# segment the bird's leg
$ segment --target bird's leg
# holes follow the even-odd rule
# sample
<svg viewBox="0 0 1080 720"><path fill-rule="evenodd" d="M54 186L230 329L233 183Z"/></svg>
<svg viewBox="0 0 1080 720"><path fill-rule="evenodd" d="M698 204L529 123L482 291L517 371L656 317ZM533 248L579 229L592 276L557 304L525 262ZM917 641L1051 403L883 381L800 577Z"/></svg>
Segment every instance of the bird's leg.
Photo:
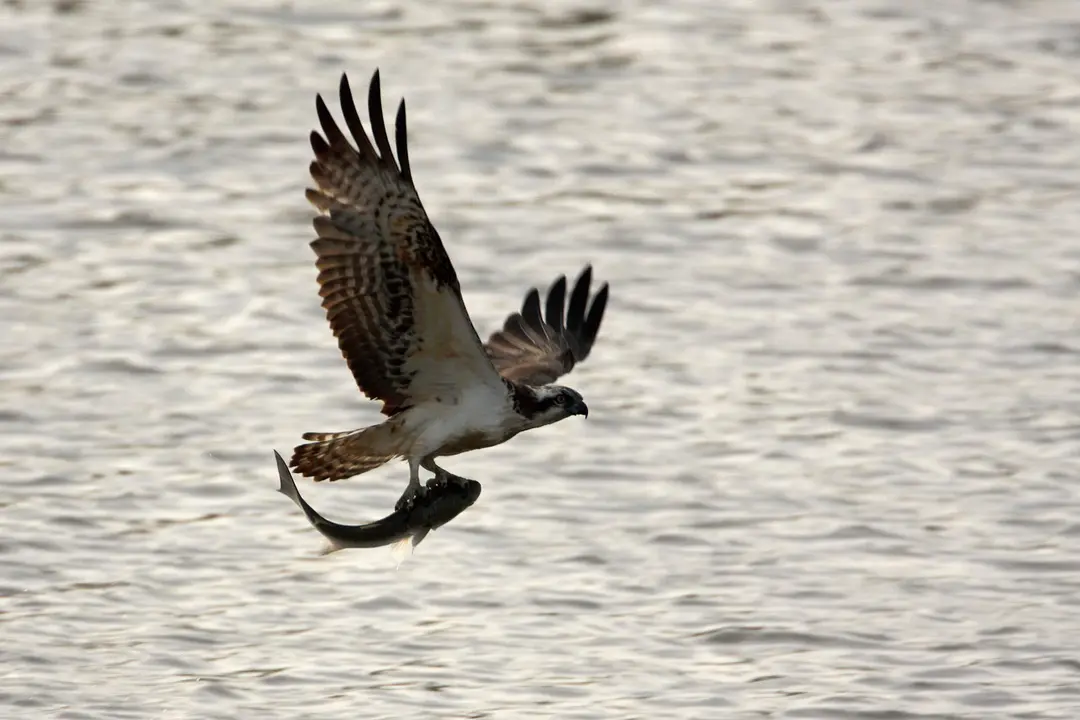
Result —
<svg viewBox="0 0 1080 720"><path fill-rule="evenodd" d="M438 466L432 457L422 459L421 466L425 469L435 474L435 483L441 485L452 481L459 484L464 485L466 479L455 475Z"/></svg>
<svg viewBox="0 0 1080 720"><path fill-rule="evenodd" d="M445 482L448 477L452 477L451 474L440 467L434 462L434 458L429 456L425 458L421 461L421 467L422 467L435 475L435 479L441 482Z"/></svg>
<svg viewBox="0 0 1080 720"><path fill-rule="evenodd" d="M422 459L420 465L424 469L433 473L437 476L449 474L436 464L433 457L429 456Z"/></svg>
<svg viewBox="0 0 1080 720"><path fill-rule="evenodd" d="M420 462L410 457L409 462L410 476L408 485L395 505L395 510L400 510L410 504L421 491L423 487L420 482L419 475Z"/></svg>

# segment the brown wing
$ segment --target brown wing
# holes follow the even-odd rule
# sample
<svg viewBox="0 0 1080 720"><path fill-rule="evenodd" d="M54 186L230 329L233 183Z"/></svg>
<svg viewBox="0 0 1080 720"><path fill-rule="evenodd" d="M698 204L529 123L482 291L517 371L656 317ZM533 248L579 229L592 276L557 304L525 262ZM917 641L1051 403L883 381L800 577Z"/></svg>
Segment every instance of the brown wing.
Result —
<svg viewBox="0 0 1080 720"><path fill-rule="evenodd" d="M407 148L405 104L402 100L396 117L396 141L400 169L395 162L383 119L378 69L369 86L368 108L375 147L369 141L354 104L347 77L341 76L340 99L344 119L359 149L350 145L319 95L316 106L324 137L313 131L310 138L315 157L309 170L319 189L307 189L306 198L323 213L313 220L318 238L310 244L317 256L318 279L323 306L335 337L359 388L369 397L383 401L384 414L391 415L424 398L460 392L465 385L478 381L502 387L502 382L487 357L463 303L456 273L434 226L430 223L413 184Z"/></svg>
<svg viewBox="0 0 1080 720"><path fill-rule="evenodd" d="M502 329L492 334L485 346L488 355L501 375L509 380L530 385L540 385L553 382L588 356L595 341L608 299L608 283L604 284L590 302L591 266L586 266L576 282L566 309L566 279L561 275L549 289L546 301L546 319L541 314L539 291L535 287L527 293L521 311L508 316Z"/></svg>

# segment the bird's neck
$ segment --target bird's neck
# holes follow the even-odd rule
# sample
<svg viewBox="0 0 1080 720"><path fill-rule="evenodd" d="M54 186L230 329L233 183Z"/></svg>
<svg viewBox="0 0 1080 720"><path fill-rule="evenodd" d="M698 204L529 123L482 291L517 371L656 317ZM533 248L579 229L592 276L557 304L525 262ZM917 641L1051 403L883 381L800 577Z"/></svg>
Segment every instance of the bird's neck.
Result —
<svg viewBox="0 0 1080 720"><path fill-rule="evenodd" d="M525 427L530 428L546 424L541 419L541 399L536 389L531 386L517 383L509 380L505 380L509 393L511 403L514 413L520 417Z"/></svg>

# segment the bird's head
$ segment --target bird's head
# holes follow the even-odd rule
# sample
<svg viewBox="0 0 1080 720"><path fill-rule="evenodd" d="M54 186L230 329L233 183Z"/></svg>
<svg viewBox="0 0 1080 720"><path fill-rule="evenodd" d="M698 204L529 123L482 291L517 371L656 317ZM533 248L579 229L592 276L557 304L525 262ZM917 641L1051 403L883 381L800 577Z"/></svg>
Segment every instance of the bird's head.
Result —
<svg viewBox="0 0 1080 720"><path fill-rule="evenodd" d="M547 425L574 415L588 416L588 407L580 394L572 388L555 385L548 385L535 389L536 400L532 413L534 426Z"/></svg>

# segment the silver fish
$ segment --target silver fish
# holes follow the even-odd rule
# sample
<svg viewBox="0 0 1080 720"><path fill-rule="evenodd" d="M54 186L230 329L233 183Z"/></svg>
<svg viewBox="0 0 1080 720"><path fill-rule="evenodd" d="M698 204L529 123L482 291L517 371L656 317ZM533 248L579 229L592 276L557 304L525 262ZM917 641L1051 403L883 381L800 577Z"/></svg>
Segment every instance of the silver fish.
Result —
<svg viewBox="0 0 1080 720"><path fill-rule="evenodd" d="M329 541L331 546L325 553L347 548L373 548L411 541L412 548L417 546L429 532L447 523L473 504L480 495L481 487L480 482L447 473L432 478L420 492L406 502L401 499L393 513L382 519L361 525L346 525L335 523L323 517L303 499L283 458L275 451L280 483L278 491L291 499L304 513L311 525Z"/></svg>

